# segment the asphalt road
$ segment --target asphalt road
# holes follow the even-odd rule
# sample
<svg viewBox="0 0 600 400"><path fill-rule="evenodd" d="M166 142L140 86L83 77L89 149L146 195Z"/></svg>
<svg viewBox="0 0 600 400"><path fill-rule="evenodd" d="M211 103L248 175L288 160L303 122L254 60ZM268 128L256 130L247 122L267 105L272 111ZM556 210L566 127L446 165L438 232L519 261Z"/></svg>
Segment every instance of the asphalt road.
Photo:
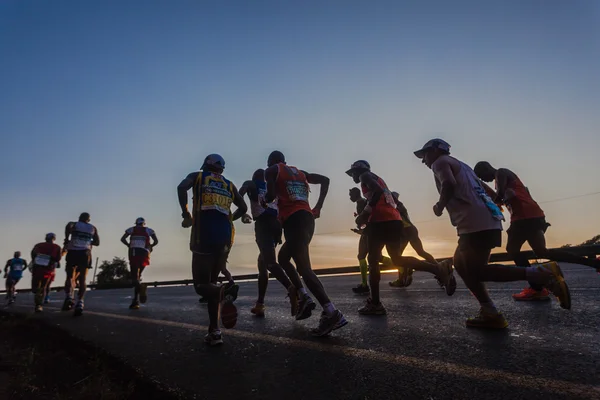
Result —
<svg viewBox="0 0 600 400"><path fill-rule="evenodd" d="M561 310L556 301L541 303L515 303L509 295L521 289L522 283L490 284L492 296L509 321L509 328L501 332L480 331L465 328L464 319L478 311L477 303L461 282L454 296L448 298L428 274L416 273L413 285L407 289L390 288L387 283L395 277L391 274L383 275L382 298L388 310L388 316L359 316L357 310L366 298L352 294L350 288L359 282L357 276L322 277L322 281L336 306L345 314L349 324L326 338L313 338L308 331L318 323L318 311L308 320L296 322L291 316L283 287L271 280L266 300L267 312L266 318L255 318L249 311L255 301L256 282L242 283L237 304L240 316L235 330L223 330L225 345L211 349L202 342L209 318L192 287L149 288L149 302L139 310L129 310L131 290L92 291L87 294L85 314L79 318L58 310L62 303L62 294L52 293L53 300L43 313L35 315L111 352L149 377L178 391L188 398L209 399L457 399L600 399L600 276L588 267L565 265L563 269L571 289L573 306L571 311ZM13 311L33 313L33 300L30 294L19 294Z"/></svg>

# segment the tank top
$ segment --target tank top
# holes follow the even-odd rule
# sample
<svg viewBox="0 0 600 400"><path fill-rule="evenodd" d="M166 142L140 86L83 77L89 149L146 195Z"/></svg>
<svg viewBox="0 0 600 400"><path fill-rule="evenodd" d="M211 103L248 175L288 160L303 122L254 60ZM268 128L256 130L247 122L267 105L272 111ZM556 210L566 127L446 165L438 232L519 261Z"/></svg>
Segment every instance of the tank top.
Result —
<svg viewBox="0 0 600 400"><path fill-rule="evenodd" d="M459 235L489 230L502 230L502 214L500 210L486 193L474 172L468 165L449 156L445 155L436 160L432 168L435 175L435 164L442 162L447 162L451 159L458 161L460 165L460 169L455 175L456 185L452 197L446 206L452 225L456 227ZM441 183L436 175L435 179L438 192L441 192Z"/></svg>
<svg viewBox="0 0 600 400"><path fill-rule="evenodd" d="M510 200L510 204L506 204L511 216L511 221L516 221L526 219L546 217L543 211L536 201L531 196L528 189L515 174L514 177L507 186L507 189L512 189L516 195Z"/></svg>
<svg viewBox="0 0 600 400"><path fill-rule="evenodd" d="M309 195L310 189L305 174L295 167L281 163L277 164L278 171L276 181L276 190L279 212L279 219L283 222L293 214L298 211L305 210L312 213L309 203Z"/></svg>
<svg viewBox="0 0 600 400"><path fill-rule="evenodd" d="M21 258L12 258L10 264L10 272L13 273L13 272L18 273L22 273L25 267L25 260Z"/></svg>
<svg viewBox="0 0 600 400"><path fill-rule="evenodd" d="M142 226L135 226L126 230L126 233L131 236L129 245L130 249L142 249L148 251L150 250L150 239L155 233L152 229Z"/></svg>
<svg viewBox="0 0 600 400"><path fill-rule="evenodd" d="M91 250L93 238L96 232L95 227L89 223L78 221L72 227L70 236L70 240L67 246L67 249L76 251L81 250Z"/></svg>
<svg viewBox="0 0 600 400"><path fill-rule="evenodd" d="M268 204L267 208L263 207L262 203L265 201L267 190L266 182L263 180L252 180L256 188L256 196L250 196L251 212L252 216L255 220L259 217L264 214L268 215L277 216L278 214L277 199L273 202Z"/></svg>
<svg viewBox="0 0 600 400"><path fill-rule="evenodd" d="M45 242L37 244L34 249L36 256L33 261L34 266L49 267L54 267L56 262L60 259L61 248L57 244Z"/></svg>
<svg viewBox="0 0 600 400"><path fill-rule="evenodd" d="M402 220L401 216L396 207L396 204L393 197L384 180L375 174L369 173L375 177L379 185L383 188L383 192L372 211L369 217L369 222L381 222L398 220L398 221ZM361 184L362 192L369 204L373 196L373 192L365 185Z"/></svg>
<svg viewBox="0 0 600 400"><path fill-rule="evenodd" d="M206 211L216 211L225 215L229 216L231 212L230 210L233 202L233 192L232 183L221 175L207 171L201 171L198 175L196 182L193 189L194 197L194 206L193 210L195 214Z"/></svg>

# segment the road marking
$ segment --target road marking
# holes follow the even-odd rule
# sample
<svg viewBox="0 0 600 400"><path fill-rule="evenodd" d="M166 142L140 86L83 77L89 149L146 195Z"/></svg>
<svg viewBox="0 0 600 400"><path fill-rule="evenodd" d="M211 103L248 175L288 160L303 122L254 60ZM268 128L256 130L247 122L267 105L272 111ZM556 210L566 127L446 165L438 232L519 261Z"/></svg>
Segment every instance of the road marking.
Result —
<svg viewBox="0 0 600 400"><path fill-rule="evenodd" d="M404 367L415 368L431 373L447 374L481 381L486 381L523 388L548 392L552 392L584 398L600 398L600 387L596 386L538 377L531 375L519 374L503 371L433 360L429 360L408 356L391 354L370 350L301 340L239 330L227 330L227 336L263 341L279 345L283 345L357 358L371 361L388 363ZM192 330L207 332L207 326L165 320L161 320L85 310L85 314L103 317Z"/></svg>

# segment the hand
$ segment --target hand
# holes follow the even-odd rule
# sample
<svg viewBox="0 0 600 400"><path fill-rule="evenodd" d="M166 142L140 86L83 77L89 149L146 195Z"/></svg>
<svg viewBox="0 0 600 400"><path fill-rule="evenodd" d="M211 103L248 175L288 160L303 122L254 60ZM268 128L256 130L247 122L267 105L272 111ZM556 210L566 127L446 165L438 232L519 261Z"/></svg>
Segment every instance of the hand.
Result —
<svg viewBox="0 0 600 400"><path fill-rule="evenodd" d="M433 211L435 215L439 217L440 216L443 214L443 207L440 206L439 203L436 203L433 207Z"/></svg>
<svg viewBox="0 0 600 400"><path fill-rule="evenodd" d="M319 207L315 207L312 211L313 215L315 219L320 218L321 208Z"/></svg>
<svg viewBox="0 0 600 400"><path fill-rule="evenodd" d="M191 215L189 212L186 212L182 213L183 220L181 224L182 227L184 228L188 228L192 226L193 222L193 220Z"/></svg>
<svg viewBox="0 0 600 400"><path fill-rule="evenodd" d="M354 213L354 217L358 217L358 215L355 211Z"/></svg>
<svg viewBox="0 0 600 400"><path fill-rule="evenodd" d="M246 214L244 215L243 215L241 219L243 224L250 224L252 221L252 219L250 215Z"/></svg>
<svg viewBox="0 0 600 400"><path fill-rule="evenodd" d="M351 230L351 231L357 234L361 235L362 233L362 231L360 229L354 228L352 229Z"/></svg>

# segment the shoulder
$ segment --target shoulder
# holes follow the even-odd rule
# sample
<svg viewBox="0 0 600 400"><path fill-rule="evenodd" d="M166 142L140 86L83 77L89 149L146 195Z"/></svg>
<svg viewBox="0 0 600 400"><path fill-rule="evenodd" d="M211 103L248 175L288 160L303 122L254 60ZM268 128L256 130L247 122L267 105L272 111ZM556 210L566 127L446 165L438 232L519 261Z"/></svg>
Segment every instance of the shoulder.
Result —
<svg viewBox="0 0 600 400"><path fill-rule="evenodd" d="M131 234L132 233L134 228L132 227L131 227L125 230L126 235L127 234Z"/></svg>
<svg viewBox="0 0 600 400"><path fill-rule="evenodd" d="M146 228L148 234L151 236L155 234L155 231L154 230L150 228Z"/></svg>

